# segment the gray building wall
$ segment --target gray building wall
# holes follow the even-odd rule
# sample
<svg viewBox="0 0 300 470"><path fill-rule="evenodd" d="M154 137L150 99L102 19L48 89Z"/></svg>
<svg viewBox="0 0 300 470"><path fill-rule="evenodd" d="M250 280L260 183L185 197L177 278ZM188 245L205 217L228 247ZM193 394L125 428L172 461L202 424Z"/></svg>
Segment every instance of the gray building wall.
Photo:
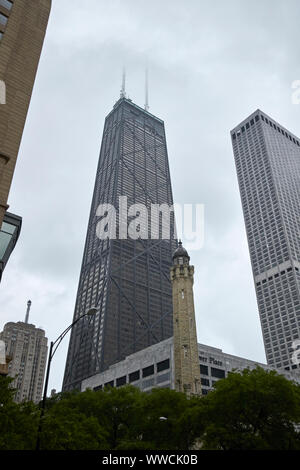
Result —
<svg viewBox="0 0 300 470"><path fill-rule="evenodd" d="M107 371L90 377L83 381L81 391L88 389L99 390L109 385L116 387L127 384L131 384L138 387L143 391L149 391L153 388L164 387L175 389L174 382L173 337L168 339L129 356L124 360L110 367ZM218 380L227 377L228 373L234 369L241 370L248 368L251 370L259 366L267 370L274 370L274 368L261 363L225 353L220 349L198 343L199 360L202 394L207 394ZM295 372L293 374L282 369L276 371L291 380L295 380L300 383L300 374ZM130 379L132 373L138 373L140 379L132 381Z"/></svg>
<svg viewBox="0 0 300 470"><path fill-rule="evenodd" d="M124 360L111 366L108 370L90 377L83 381L81 390L83 391L88 388L97 389L104 387L105 385L118 386L119 379L126 377L126 383L139 387L142 391L148 391L157 386L163 387L174 388L174 376L173 355L173 337L151 346L129 356ZM164 361L169 361L169 365L166 369L160 370ZM121 381L122 385L126 384Z"/></svg>

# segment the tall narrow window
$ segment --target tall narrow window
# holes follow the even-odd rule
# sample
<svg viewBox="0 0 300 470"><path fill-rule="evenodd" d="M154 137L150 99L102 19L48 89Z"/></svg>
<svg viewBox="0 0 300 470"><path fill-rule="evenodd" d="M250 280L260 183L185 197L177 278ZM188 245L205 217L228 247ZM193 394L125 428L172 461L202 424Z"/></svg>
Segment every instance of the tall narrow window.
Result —
<svg viewBox="0 0 300 470"><path fill-rule="evenodd" d="M0 24L5 25L6 25L8 18L8 17L1 13L0 14Z"/></svg>
<svg viewBox="0 0 300 470"><path fill-rule="evenodd" d="M13 3L12 1L8 0L0 0L0 5L4 7L8 10L11 10Z"/></svg>

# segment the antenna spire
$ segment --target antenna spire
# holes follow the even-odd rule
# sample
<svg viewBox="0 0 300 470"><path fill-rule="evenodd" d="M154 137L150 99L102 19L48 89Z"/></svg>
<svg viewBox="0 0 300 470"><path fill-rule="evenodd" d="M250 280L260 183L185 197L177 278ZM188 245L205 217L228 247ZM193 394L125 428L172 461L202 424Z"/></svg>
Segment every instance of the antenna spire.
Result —
<svg viewBox="0 0 300 470"><path fill-rule="evenodd" d="M146 68L145 75L145 102L144 109L147 111L149 111L149 83L148 68Z"/></svg>
<svg viewBox="0 0 300 470"><path fill-rule="evenodd" d="M32 303L31 300L28 300L27 305L26 317L25 318L25 323L28 324L29 319L29 315Z"/></svg>
<svg viewBox="0 0 300 470"><path fill-rule="evenodd" d="M120 94L120 98L126 98L126 71L125 67L123 67L122 82L122 86Z"/></svg>

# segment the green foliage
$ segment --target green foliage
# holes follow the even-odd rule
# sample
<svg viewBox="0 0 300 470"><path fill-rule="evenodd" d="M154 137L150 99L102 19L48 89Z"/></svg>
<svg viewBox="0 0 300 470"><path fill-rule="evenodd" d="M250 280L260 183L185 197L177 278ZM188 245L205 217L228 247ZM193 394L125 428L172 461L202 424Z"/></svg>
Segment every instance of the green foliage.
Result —
<svg viewBox="0 0 300 470"><path fill-rule="evenodd" d="M72 403L66 400L62 400L53 406L45 416L42 424L41 445L41 450L96 450L108 448L105 437L105 432L95 417L87 416L76 408L76 403L73 409Z"/></svg>
<svg viewBox="0 0 300 470"><path fill-rule="evenodd" d="M205 430L205 424L203 409L205 401L205 397L194 397L189 400L188 405L189 405L183 413L181 413L178 419L178 427L180 430L179 434L178 449L182 450L189 449L193 448L196 444L199 444L200 439L203 435Z"/></svg>
<svg viewBox="0 0 300 470"><path fill-rule="evenodd" d="M75 429L78 436L75 441L80 443L80 449L84 448L101 449L114 449L121 445L123 440L131 441L131 436L134 436L134 432L138 418L139 401L141 393L137 388L131 387L125 387L120 389L108 388L103 391L95 392L88 390L82 393L75 393L66 395L51 407L45 420L44 433L42 448L49 449L49 442L55 443L55 422L60 419L60 423L64 438L57 440L55 445L57 446L59 442L66 447L72 429ZM83 425L87 433L89 428L93 434L85 440L79 437ZM52 430L54 434L52 440L49 434L49 416L52 420ZM74 422L79 422L76 428ZM96 428L97 423L98 431Z"/></svg>
<svg viewBox="0 0 300 470"><path fill-rule="evenodd" d="M267 372L259 367L252 371L246 369L241 373L230 373L228 378L218 381L213 392L209 394L203 402L203 408L201 412L202 419L205 424L205 431L203 435L204 448L213 449L235 450L260 449L278 450L289 449L300 449L299 434L295 425L300 424L300 387L273 371Z"/></svg>
<svg viewBox="0 0 300 470"><path fill-rule="evenodd" d="M180 420L187 411L190 405L190 403L185 394L179 393L169 389L154 389L151 393L144 395L143 408L141 415L140 430L141 440L151 445L147 449L166 450L175 450L182 447L182 439L183 441L182 429L180 425Z"/></svg>
<svg viewBox="0 0 300 470"><path fill-rule="evenodd" d="M274 372L267 372L260 368L251 371L233 372L225 379L218 381L214 391L210 392L207 396L188 398L183 394L167 389L155 389L150 393L144 393L135 387L107 388L102 391L92 391L63 393L47 400L41 435L41 449L48 450L177 450L185 450L194 448L227 450L282 449L300 449L300 387ZM40 412L39 408L32 403L15 404L13 400L14 391L10 388L12 379L0 377L0 450L35 449Z"/></svg>
<svg viewBox="0 0 300 470"><path fill-rule="evenodd" d="M21 450L34 449L36 438L36 432L39 414L35 405L31 402L25 403L19 405L14 403L13 399L15 391L11 388L12 378L0 376L0 427L1 431L0 436L0 450Z"/></svg>
<svg viewBox="0 0 300 470"><path fill-rule="evenodd" d="M0 375L0 406L2 407L7 404L13 402L14 394L15 396L15 391L11 386L13 379L7 376L4 376Z"/></svg>

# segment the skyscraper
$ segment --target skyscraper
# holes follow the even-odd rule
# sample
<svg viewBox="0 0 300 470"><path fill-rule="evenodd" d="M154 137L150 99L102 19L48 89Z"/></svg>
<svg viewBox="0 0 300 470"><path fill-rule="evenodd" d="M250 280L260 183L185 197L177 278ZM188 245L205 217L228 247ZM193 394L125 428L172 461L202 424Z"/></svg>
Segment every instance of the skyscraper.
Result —
<svg viewBox="0 0 300 470"><path fill-rule="evenodd" d="M36 74L47 26L51 5L51 0L0 0L0 228L1 228L4 215L8 207L7 202L19 149Z"/></svg>
<svg viewBox="0 0 300 470"><path fill-rule="evenodd" d="M8 375L14 379L12 386L16 389L15 402L32 401L38 404L41 399L42 395L47 355L47 339L45 336L45 331L28 323L28 317L31 303L29 300L25 321L16 323L10 322L5 325L3 330L0 334L0 340L4 341L6 348L6 354L8 358Z"/></svg>
<svg viewBox="0 0 300 470"><path fill-rule="evenodd" d="M299 368L299 362L295 354L300 338L300 139L262 112L258 110L231 131L232 141L251 260L262 330L267 361L269 365L288 370Z"/></svg>
<svg viewBox="0 0 300 470"><path fill-rule="evenodd" d="M103 136L90 215L75 307L74 321L90 307L96 306L99 313L92 319L85 319L73 328L70 340L63 385L63 390L79 388L82 380L100 371L121 360L126 356L172 336L172 293L169 272L176 243L174 239L174 218L172 213L169 239L162 236L162 217L158 221L159 237L144 237L136 238L124 236L124 198L120 204L120 197L127 197L126 204L129 209L134 204L140 204L136 208L141 212L145 206L150 214L152 205L173 205L164 122L135 104L123 94L105 120ZM109 204L116 208L116 238L101 239L97 233L97 225L100 219L98 210L99 204ZM151 234L150 225L147 220L141 230L145 234ZM131 212L129 223L134 219Z"/></svg>

